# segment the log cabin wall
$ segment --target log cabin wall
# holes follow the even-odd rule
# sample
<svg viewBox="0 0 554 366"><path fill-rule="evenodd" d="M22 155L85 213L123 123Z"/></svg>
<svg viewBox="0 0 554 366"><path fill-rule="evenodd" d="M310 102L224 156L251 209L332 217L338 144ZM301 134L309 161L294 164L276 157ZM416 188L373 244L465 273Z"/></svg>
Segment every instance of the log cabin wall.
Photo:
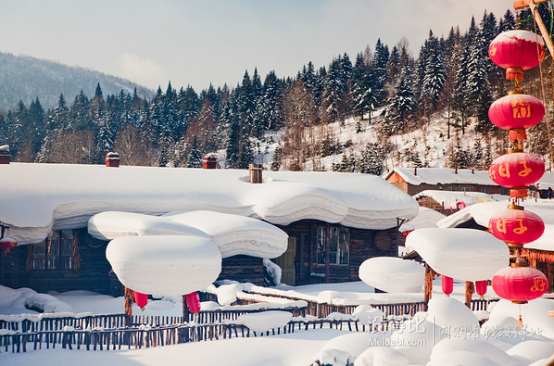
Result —
<svg viewBox="0 0 554 366"><path fill-rule="evenodd" d="M86 229L74 230L76 240L78 244L78 258L70 253L71 258L63 265L59 257L54 260L49 258L51 265L42 263L37 253L41 247L46 247L48 241L34 245L27 245L15 248L4 260L2 264L2 271L3 275L2 284L13 288L28 287L40 293L45 293L52 290L62 292L76 290L87 290L105 294L110 294L110 279L109 274L111 267L105 256L106 242L95 239L88 235ZM50 248L51 253L55 250Z"/></svg>
<svg viewBox="0 0 554 366"><path fill-rule="evenodd" d="M416 186L405 181L398 173L394 172L387 180L401 190L412 196L426 190L464 191L479 192L489 194L501 194L501 192L502 187L495 185L483 185L471 183L462 183L440 184L434 184L422 183Z"/></svg>
<svg viewBox="0 0 554 366"><path fill-rule="evenodd" d="M264 282L263 259L261 258L253 257L245 255L236 255L222 260L222 270L218 279L219 280L233 280L241 282L249 282L258 285L263 286Z"/></svg>
<svg viewBox="0 0 554 366"><path fill-rule="evenodd" d="M350 228L337 224L332 224L315 220L302 220L286 226L279 227L289 234L289 244L293 241L296 247L296 253L294 263L283 263L284 255L274 260L283 269L283 273L287 272L289 266L293 266L294 278L283 282L293 285L358 281L358 270L361 263L367 259L378 256L397 256L400 237L396 229L384 230L373 230ZM348 257L347 263L342 263L333 255L329 255L329 244L328 242L324 259L322 250L318 250L318 244L321 248L317 231L329 233L330 229L349 234Z"/></svg>

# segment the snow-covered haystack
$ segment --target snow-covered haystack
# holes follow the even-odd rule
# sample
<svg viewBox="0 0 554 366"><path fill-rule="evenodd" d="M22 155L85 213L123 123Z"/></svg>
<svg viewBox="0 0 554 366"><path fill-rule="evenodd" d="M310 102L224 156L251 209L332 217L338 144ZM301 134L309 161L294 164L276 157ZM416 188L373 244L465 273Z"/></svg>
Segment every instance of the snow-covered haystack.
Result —
<svg viewBox="0 0 554 366"><path fill-rule="evenodd" d="M496 272L509 264L509 252L504 242L496 238L489 233L477 230L467 229L435 229L429 228L414 231L406 238L406 247L410 250L414 250L438 273L457 279L469 281L490 280Z"/></svg>
<svg viewBox="0 0 554 366"><path fill-rule="evenodd" d="M416 262L392 257L375 257L364 261L359 268L359 276L362 281L370 286L377 288L386 292L393 293L420 292L424 283L424 267L420 264Z"/></svg>
<svg viewBox="0 0 554 366"><path fill-rule="evenodd" d="M286 251L289 236L282 230L266 222L242 216L209 211L191 211L189 212L171 212L161 216L122 212L102 212L90 218L88 226L88 231L92 236L101 240L108 240L128 236L175 235L194 236L212 240L218 247L223 258L241 254L264 258L276 258Z"/></svg>
<svg viewBox="0 0 554 366"><path fill-rule="evenodd" d="M217 279L221 270L221 255L216 245L209 239L185 236L140 236L135 237L123 237L112 240L106 250L106 256L118 278L124 286L136 291L147 294L174 295L184 295L207 287Z"/></svg>

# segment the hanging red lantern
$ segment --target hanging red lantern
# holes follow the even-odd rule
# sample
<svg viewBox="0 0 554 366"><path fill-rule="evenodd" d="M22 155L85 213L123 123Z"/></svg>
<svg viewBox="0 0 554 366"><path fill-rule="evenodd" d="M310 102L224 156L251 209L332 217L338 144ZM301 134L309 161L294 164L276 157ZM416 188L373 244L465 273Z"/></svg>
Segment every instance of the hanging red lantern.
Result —
<svg viewBox="0 0 554 366"><path fill-rule="evenodd" d="M540 271L534 268L525 266L520 266L515 263L508 267L500 270L492 277L492 287L496 294L502 298L513 302L522 304L541 296L547 291L548 283L546 276Z"/></svg>
<svg viewBox="0 0 554 366"><path fill-rule="evenodd" d="M197 314L200 311L201 307L200 301L199 297L198 292L194 292L185 296L186 302L189 309L193 314Z"/></svg>
<svg viewBox="0 0 554 366"><path fill-rule="evenodd" d="M487 281L485 280L481 280L483 281L476 281L475 284L476 293L480 296L481 299L484 299L484 295L486 294L487 290Z"/></svg>
<svg viewBox="0 0 554 366"><path fill-rule="evenodd" d="M148 296L145 294L135 291L134 292L135 302L138 307L141 308L141 311L144 311L144 309L148 302Z"/></svg>
<svg viewBox="0 0 554 366"><path fill-rule="evenodd" d="M10 237L5 237L0 239L0 248L8 251L16 247L17 245L17 241L14 239Z"/></svg>
<svg viewBox="0 0 554 366"><path fill-rule="evenodd" d="M453 279L454 278L443 275L441 280L442 282L442 290L446 295L448 298L450 295L453 291Z"/></svg>
<svg viewBox="0 0 554 366"><path fill-rule="evenodd" d="M501 240L507 243L510 248L520 248L525 244L532 242L540 238L544 232L545 228L544 222L539 216L532 212L524 210L523 206L509 205L508 208L502 210L493 215L489 221L489 230L492 235Z"/></svg>
<svg viewBox="0 0 554 366"><path fill-rule="evenodd" d="M509 138L510 141L518 140L521 141L527 139L525 130L538 124L543 118L545 114L545 108L543 104L539 99L532 96L516 92L511 92L510 94L495 101L489 108L488 116L492 123L501 128L510 131Z"/></svg>
<svg viewBox="0 0 554 366"><path fill-rule="evenodd" d="M489 175L492 180L499 185L504 187L511 188L510 196L516 198L527 197L527 186L536 182L542 177L545 171L545 167L544 163L539 156L533 154L520 152L500 156L492 162L489 168Z"/></svg>
<svg viewBox="0 0 554 366"><path fill-rule="evenodd" d="M545 55L544 46L544 39L540 36L532 32L521 30L513 30L500 33L492 42L489 47L489 56L494 63L502 68L506 69L506 79L511 80L524 80L523 71L536 67L543 60Z"/></svg>

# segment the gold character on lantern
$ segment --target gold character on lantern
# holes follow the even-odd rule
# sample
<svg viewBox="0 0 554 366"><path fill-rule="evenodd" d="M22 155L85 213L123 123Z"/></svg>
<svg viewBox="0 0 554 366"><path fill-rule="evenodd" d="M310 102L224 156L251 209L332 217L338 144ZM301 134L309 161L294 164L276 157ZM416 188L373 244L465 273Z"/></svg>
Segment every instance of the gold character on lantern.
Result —
<svg viewBox="0 0 554 366"><path fill-rule="evenodd" d="M497 52L496 45L494 44L493 43L490 47L489 51L489 55L490 57L494 57L495 56Z"/></svg>
<svg viewBox="0 0 554 366"><path fill-rule="evenodd" d="M543 292L545 292L547 288L547 282L541 277L538 276L533 278L533 285L530 289L530 291L534 292L538 291Z"/></svg>
<svg viewBox="0 0 554 366"><path fill-rule="evenodd" d="M523 219L516 219L520 226L517 228L513 229L513 232L520 235L527 231L529 229L524 225L523 224Z"/></svg>
<svg viewBox="0 0 554 366"><path fill-rule="evenodd" d="M506 220L504 219L500 220L499 219L496 223L496 230L499 232L506 234Z"/></svg>
<svg viewBox="0 0 554 366"><path fill-rule="evenodd" d="M520 176L525 177L529 175L532 171L532 169L527 167L526 161L522 161L518 163L521 164L522 164L524 169L517 174Z"/></svg>
<svg viewBox="0 0 554 366"><path fill-rule="evenodd" d="M513 116L514 119L523 118L529 118L531 115L531 105L532 104L527 101L519 100L517 100L512 102L512 106Z"/></svg>
<svg viewBox="0 0 554 366"><path fill-rule="evenodd" d="M501 164L499 167L499 175L502 177L510 178L509 164Z"/></svg>

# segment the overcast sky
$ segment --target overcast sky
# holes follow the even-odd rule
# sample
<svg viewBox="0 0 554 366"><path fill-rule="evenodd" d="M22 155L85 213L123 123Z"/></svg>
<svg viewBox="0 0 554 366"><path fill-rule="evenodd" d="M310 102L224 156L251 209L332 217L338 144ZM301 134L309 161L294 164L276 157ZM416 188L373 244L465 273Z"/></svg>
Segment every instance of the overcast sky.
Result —
<svg viewBox="0 0 554 366"><path fill-rule="evenodd" d="M123 77L151 88L166 87L169 80L177 88L191 84L197 91L208 87L211 81L216 87L225 84L235 87L247 69L251 74L256 66L262 78L273 69L279 77L292 76L311 60L316 67L325 66L335 57L346 52L352 59L368 45L373 49L378 37L391 48L404 36L408 39L412 53L416 56L430 29L439 35L447 35L451 25L459 25L462 31L466 30L473 14L479 23L485 10L494 12L499 19L512 4L513 0L48 0L0 0L0 51L52 60L66 64L80 66Z"/></svg>

